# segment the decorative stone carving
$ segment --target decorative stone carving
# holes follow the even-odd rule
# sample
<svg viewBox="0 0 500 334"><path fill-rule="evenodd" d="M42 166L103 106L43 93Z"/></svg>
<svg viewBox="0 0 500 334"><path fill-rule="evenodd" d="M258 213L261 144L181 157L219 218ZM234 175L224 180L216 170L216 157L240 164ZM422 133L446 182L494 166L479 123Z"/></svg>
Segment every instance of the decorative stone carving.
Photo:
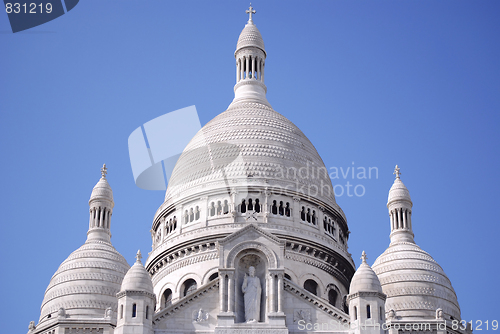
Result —
<svg viewBox="0 0 500 334"><path fill-rule="evenodd" d="M209 318L209 313L201 308L197 311L195 310L193 313L193 321L197 322L198 323L207 322Z"/></svg>
<svg viewBox="0 0 500 334"><path fill-rule="evenodd" d="M113 308L110 307L106 308L104 317L107 319L110 319L112 316L112 309Z"/></svg>
<svg viewBox="0 0 500 334"><path fill-rule="evenodd" d="M294 316L293 320L295 324L296 323L301 320L302 320L306 323L311 323L311 313L309 309L303 310L305 309L298 309L294 310Z"/></svg>
<svg viewBox="0 0 500 334"><path fill-rule="evenodd" d="M439 307L436 311L436 319L444 319L443 310L440 308Z"/></svg>
<svg viewBox="0 0 500 334"><path fill-rule="evenodd" d="M245 319L247 323L259 322L260 318L260 308L261 296L262 290L260 280L259 278L255 276L255 269L252 265L249 269L249 277L246 273L244 279L242 286L242 291L244 295Z"/></svg>
<svg viewBox="0 0 500 334"><path fill-rule="evenodd" d="M58 317L61 318L66 318L66 313L64 308L62 307L60 307L58 311Z"/></svg>

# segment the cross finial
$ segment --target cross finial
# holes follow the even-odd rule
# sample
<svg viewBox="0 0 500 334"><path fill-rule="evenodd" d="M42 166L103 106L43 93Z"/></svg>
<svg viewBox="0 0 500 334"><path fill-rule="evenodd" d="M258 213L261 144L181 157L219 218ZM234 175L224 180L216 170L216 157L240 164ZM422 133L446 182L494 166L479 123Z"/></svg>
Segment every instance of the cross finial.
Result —
<svg viewBox="0 0 500 334"><path fill-rule="evenodd" d="M136 262L141 263L142 255L140 250L139 249L136 255Z"/></svg>
<svg viewBox="0 0 500 334"><path fill-rule="evenodd" d="M362 263L368 263L366 262L367 256L365 252L364 250L362 253L361 260L362 258Z"/></svg>
<svg viewBox="0 0 500 334"><path fill-rule="evenodd" d="M103 164L103 168L102 166L101 171L102 178L106 178L107 170L106 164Z"/></svg>
<svg viewBox="0 0 500 334"><path fill-rule="evenodd" d="M399 169L398 165L396 165L395 168L393 175L394 174L396 175L396 179L400 179L401 172L400 171L400 167Z"/></svg>
<svg viewBox="0 0 500 334"><path fill-rule="evenodd" d="M252 22L252 14L255 14L256 12L251 5L251 2L248 10L246 10L247 15L248 13L249 15L249 22Z"/></svg>

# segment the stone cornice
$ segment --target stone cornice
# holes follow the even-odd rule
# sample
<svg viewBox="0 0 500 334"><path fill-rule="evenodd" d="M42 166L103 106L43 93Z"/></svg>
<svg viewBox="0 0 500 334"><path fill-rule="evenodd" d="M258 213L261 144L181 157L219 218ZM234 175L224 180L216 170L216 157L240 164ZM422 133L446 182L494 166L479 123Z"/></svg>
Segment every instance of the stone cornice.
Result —
<svg viewBox="0 0 500 334"><path fill-rule="evenodd" d="M156 300L156 296L153 294L149 292L138 290L125 290L117 293L116 296L119 299L125 296L143 296L148 297L154 300Z"/></svg>
<svg viewBox="0 0 500 334"><path fill-rule="evenodd" d="M377 297L385 301L387 297L384 293L376 292L367 292L361 291L353 294L349 294L346 299L348 301L358 297Z"/></svg>

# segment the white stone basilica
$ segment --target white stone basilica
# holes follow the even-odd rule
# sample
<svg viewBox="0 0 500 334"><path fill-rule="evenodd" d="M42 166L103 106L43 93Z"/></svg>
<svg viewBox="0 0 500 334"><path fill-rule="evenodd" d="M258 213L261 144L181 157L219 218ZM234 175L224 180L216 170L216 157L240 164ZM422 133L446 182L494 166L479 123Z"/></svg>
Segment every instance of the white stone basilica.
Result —
<svg viewBox="0 0 500 334"><path fill-rule="evenodd" d="M236 63L235 97L228 109L206 124L188 144L173 170L163 204L157 210L151 229L153 247L143 266L140 251L132 268L110 242L110 230L114 201L104 165L101 178L94 188L89 201L90 217L87 241L61 264L46 290L38 323L30 322L28 334L106 333L111 334L210 334L385 333L466 333L453 328L452 321L461 319L459 304L450 281L435 260L414 243L412 228L412 201L396 167L396 179L389 192L388 205L391 229L389 248L369 267L365 253L358 271L347 249L349 233L346 217L336 202L331 182L323 162L313 145L295 125L273 109L267 100L264 73L266 54L263 39L252 18L255 12L250 6L248 21L239 37L235 53Z"/></svg>

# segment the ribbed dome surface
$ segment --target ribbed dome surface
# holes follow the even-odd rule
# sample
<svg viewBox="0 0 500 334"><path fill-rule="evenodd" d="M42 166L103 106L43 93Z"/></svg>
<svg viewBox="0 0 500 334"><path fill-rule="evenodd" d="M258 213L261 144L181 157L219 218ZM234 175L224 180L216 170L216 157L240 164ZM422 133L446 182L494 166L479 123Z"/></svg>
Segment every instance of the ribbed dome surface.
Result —
<svg viewBox="0 0 500 334"><path fill-rule="evenodd" d="M240 34L237 44L237 51L242 48L247 47L253 46L261 49L265 52L264 42L260 32L257 27L252 22L248 22Z"/></svg>
<svg viewBox="0 0 500 334"><path fill-rule="evenodd" d="M411 199L410 194L408 190L401 180L397 178L390 189L388 199L388 206L391 202L398 201L407 201L411 203Z"/></svg>
<svg viewBox="0 0 500 334"><path fill-rule="evenodd" d="M154 294L153 284L150 277L148 273L144 267L141 262L136 262L128 271L123 280L121 288L121 291L129 290L136 291L144 291L149 293Z"/></svg>
<svg viewBox="0 0 500 334"><path fill-rule="evenodd" d="M113 202L113 193L111 188L106 178L102 177L95 186L92 191L91 196L89 202L96 200L108 200Z"/></svg>
<svg viewBox="0 0 500 334"><path fill-rule="evenodd" d="M47 315L56 316L58 309L63 307L70 318L103 318L105 311L109 306L116 312L117 306L116 294L119 292L122 281L129 266L124 258L110 243L99 241L88 240L85 244L71 254L60 266L51 279L45 293L41 308L40 322L47 320Z"/></svg>
<svg viewBox="0 0 500 334"><path fill-rule="evenodd" d="M353 294L361 291L364 292L377 292L382 293L382 288L379 280L376 274L368 264L363 262L357 270L354 275L351 281L349 292L349 294Z"/></svg>
<svg viewBox="0 0 500 334"><path fill-rule="evenodd" d="M294 191L320 199L332 206L343 216L342 210L336 205L332 184L324 164L313 145L301 131L293 123L270 107L259 103L239 103L230 105L229 109L217 116L203 127L190 142L180 157L172 173L166 194L164 205L183 197L208 189L220 188L225 189L240 185L257 186L270 189L274 187Z"/></svg>
<svg viewBox="0 0 500 334"><path fill-rule="evenodd" d="M443 270L431 256L414 243L404 242L390 244L388 249L374 262L373 269L380 279L383 291L387 295L386 306L386 312L392 309L396 312L396 316L404 316L425 319L434 319L436 309L441 308L449 320L451 315L454 319L460 319L460 310L456 295L450 281Z"/></svg>

